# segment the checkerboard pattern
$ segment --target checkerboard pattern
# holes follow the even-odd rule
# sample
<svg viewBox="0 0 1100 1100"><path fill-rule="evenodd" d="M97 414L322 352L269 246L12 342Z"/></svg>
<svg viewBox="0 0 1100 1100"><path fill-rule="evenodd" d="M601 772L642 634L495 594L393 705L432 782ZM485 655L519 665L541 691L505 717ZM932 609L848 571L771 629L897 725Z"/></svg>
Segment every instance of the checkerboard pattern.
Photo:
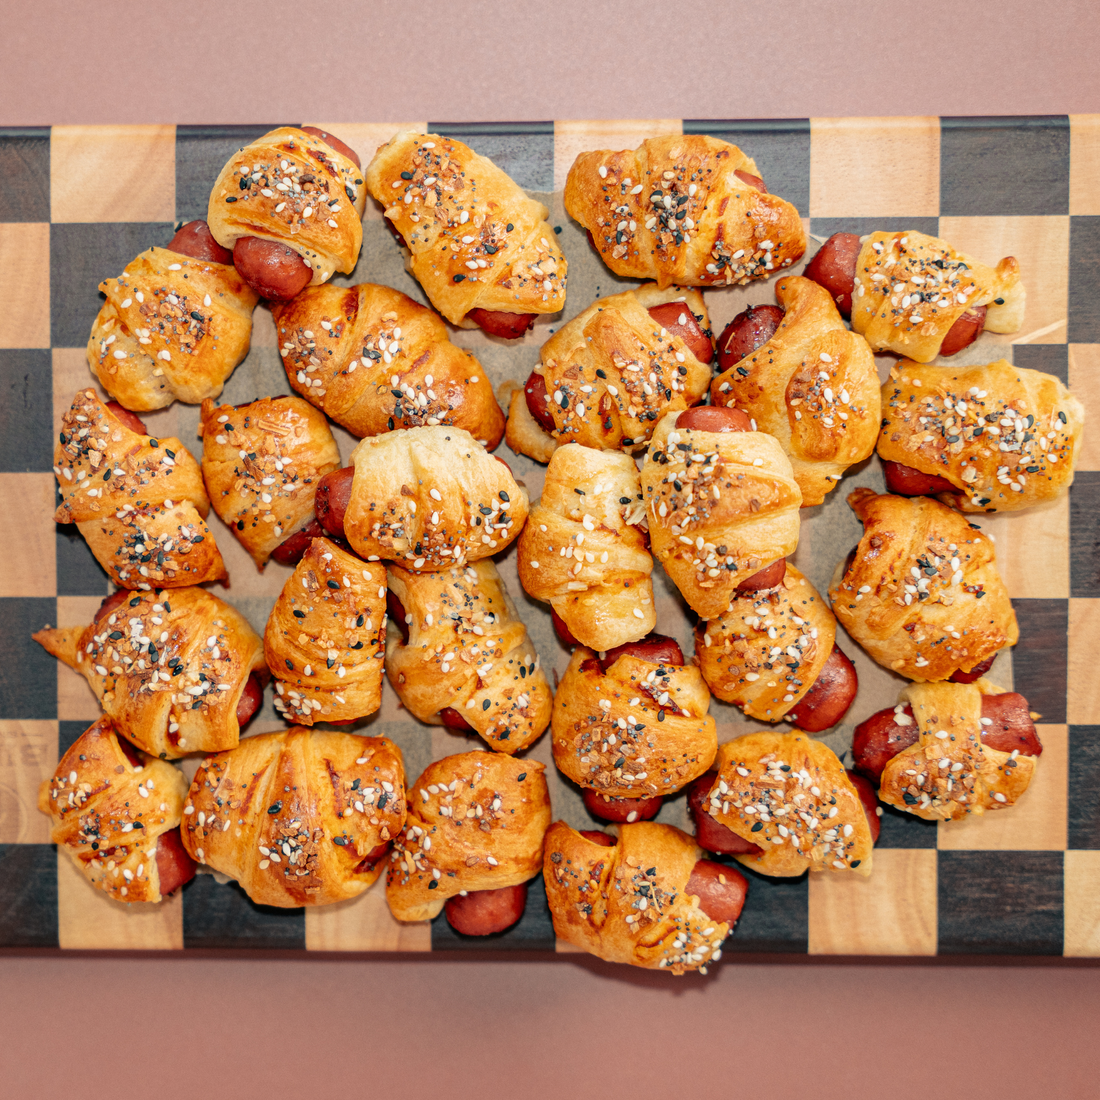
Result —
<svg viewBox="0 0 1100 1100"><path fill-rule="evenodd" d="M561 208L561 191L572 160L586 148L631 148L656 133L707 133L734 142L753 155L771 190L793 202L819 240L838 230L913 228L941 236L990 263L1009 253L1019 258L1029 296L1024 327L1014 336L985 336L964 354L967 363L1004 357L1060 376L1093 412L1076 481L1068 498L1030 512L985 519L1020 620L1021 643L995 666L993 677L1024 692L1039 713L1044 752L1033 787L1014 810L944 827L886 809L872 875L770 880L750 872L749 902L725 955L800 953L844 955L1100 955L1100 679L1094 675L1100 632L1100 294L1100 116L1071 117L748 120L633 120L604 122L317 124L338 134L368 162L376 147L401 128L452 134L484 153L547 204L571 267L567 320L594 299L627 286L604 268ZM37 790L67 747L99 714L86 684L30 641L43 625L87 623L109 586L75 530L54 527L53 442L58 421L76 389L92 384L83 349L100 302L96 286L151 244L166 244L176 223L205 215L208 190L227 157L270 127L141 126L0 130L0 497L6 504L0 609L0 948L41 948L372 952L557 950L540 880L532 884L525 917L513 930L486 940L463 939L444 922L400 926L389 916L381 884L354 901L310 912L257 907L234 885L203 874L161 906L117 905L92 889L48 841L48 820L35 809ZM856 484L883 485L874 460L805 517L796 563L821 588L860 532L842 498ZM362 731L388 734L402 746L410 781L434 758L475 747L456 734L412 721L388 690L382 711ZM286 576L276 564L260 575L224 528L216 533L233 579L227 597L260 629ZM224 401L287 392L269 312L256 312L252 353L227 384ZM425 300L405 271L376 205L370 204L358 269L340 282L377 281ZM556 317L507 348L473 331L453 335L478 356L495 382L526 377ZM862 681L851 719L825 738L840 753L848 748L854 723L893 701L900 683L846 642ZM511 553L500 564L544 662L562 672L568 656L553 637L546 608L522 597ZM577 790L553 771L547 735L528 754L548 764L555 816L588 825ZM176 405L146 418L158 436L178 435L197 455L197 409ZM707 292L715 330L749 303L771 301L770 287ZM673 589L657 579L662 626L688 644L691 626ZM752 728L736 711L715 703L721 741ZM508 455L535 498L541 489L542 468ZM687 825L683 798L667 802L659 819ZM256 731L279 726L268 698ZM337 430L345 458L355 440Z"/></svg>

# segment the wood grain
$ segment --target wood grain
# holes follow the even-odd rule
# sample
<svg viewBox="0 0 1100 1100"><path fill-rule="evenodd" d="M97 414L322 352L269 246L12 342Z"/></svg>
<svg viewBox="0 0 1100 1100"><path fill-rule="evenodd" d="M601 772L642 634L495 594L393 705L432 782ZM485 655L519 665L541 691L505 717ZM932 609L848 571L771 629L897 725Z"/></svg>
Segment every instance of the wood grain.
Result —
<svg viewBox="0 0 1100 1100"><path fill-rule="evenodd" d="M49 843L50 819L36 808L40 784L51 777L57 765L58 722L54 720L0 720L0 844Z"/></svg>
<svg viewBox="0 0 1100 1100"><path fill-rule="evenodd" d="M50 305L50 225L45 223L2 223L0 227L0 348L48 348L51 342Z"/></svg>
<svg viewBox="0 0 1100 1100"><path fill-rule="evenodd" d="M427 921L407 924L396 921L391 915L385 899L385 874L377 882L358 898L323 907L307 908L305 915L306 950L339 951L393 951L426 952L431 951L431 924Z"/></svg>
<svg viewBox="0 0 1100 1100"><path fill-rule="evenodd" d="M1066 851L1065 856L1064 882L1065 902L1064 955L1078 957L1100 957L1100 851Z"/></svg>

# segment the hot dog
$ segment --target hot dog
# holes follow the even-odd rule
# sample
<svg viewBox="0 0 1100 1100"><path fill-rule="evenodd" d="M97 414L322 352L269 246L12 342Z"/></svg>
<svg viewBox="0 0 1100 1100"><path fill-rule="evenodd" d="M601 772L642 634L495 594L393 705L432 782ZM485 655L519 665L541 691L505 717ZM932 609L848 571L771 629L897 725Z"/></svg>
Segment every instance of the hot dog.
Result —
<svg viewBox="0 0 1100 1100"><path fill-rule="evenodd" d="M698 405L683 411L677 416L676 427L683 430L719 433L752 431L752 421L744 411L731 407Z"/></svg>
<svg viewBox="0 0 1100 1100"><path fill-rule="evenodd" d="M592 842L605 847L612 847L617 843L617 839L613 836L602 831L592 830L579 830L580 835Z"/></svg>
<svg viewBox="0 0 1100 1100"><path fill-rule="evenodd" d="M681 338L695 357L701 362L709 364L714 357L714 348L709 337L699 325L694 315L686 304L681 302L671 302L647 308L650 317L673 335Z"/></svg>
<svg viewBox="0 0 1100 1100"><path fill-rule="evenodd" d="M311 126L302 126L301 130L320 138L332 148L350 160L358 167L362 167L360 159L357 153L340 139L317 127Z"/></svg>
<svg viewBox="0 0 1100 1100"><path fill-rule="evenodd" d="M831 653L810 689L786 715L786 719L799 728L809 732L819 732L829 728L841 720L855 698L858 688L858 678L852 663L838 646L834 643Z"/></svg>
<svg viewBox="0 0 1100 1100"><path fill-rule="evenodd" d="M156 854L160 892L162 896L167 896L195 877L196 865L183 846L178 827L161 834L158 839Z"/></svg>
<svg viewBox="0 0 1100 1100"><path fill-rule="evenodd" d="M648 798L625 798L609 797L589 788L583 788L582 797L585 807L593 816L605 821L617 823L631 823L635 821L652 819L659 811L664 799L660 796Z"/></svg>
<svg viewBox="0 0 1100 1100"><path fill-rule="evenodd" d="M987 306L978 306L964 312L954 323L944 338L939 353L941 357L949 357L964 349L977 339L984 327L987 310Z"/></svg>
<svg viewBox="0 0 1100 1100"><path fill-rule="evenodd" d="M622 655L633 656L657 664L664 664L680 667L684 665L683 654L677 642L670 637L658 634L651 634L639 641L626 643L606 652L599 660L601 671L606 672Z"/></svg>
<svg viewBox="0 0 1100 1100"><path fill-rule="evenodd" d="M736 591L740 595L776 587L782 583L786 570L786 558L780 558L775 562L749 577L740 583Z"/></svg>
<svg viewBox="0 0 1100 1100"><path fill-rule="evenodd" d="M527 895L527 882L494 890L475 891L450 897L445 904L445 913L447 921L455 930L464 935L481 936L501 932L515 924L523 916Z"/></svg>
<svg viewBox="0 0 1100 1100"><path fill-rule="evenodd" d="M389 841L380 843L370 850L367 854L355 867L355 874L361 874L370 871L379 860L386 856L393 844ZM346 721L330 723L334 725L345 725L350 723Z"/></svg>
<svg viewBox="0 0 1100 1100"><path fill-rule="evenodd" d="M948 678L949 682L965 684L973 683L987 673L992 666L997 655L993 654L975 666L969 671L957 670Z"/></svg>
<svg viewBox="0 0 1100 1100"><path fill-rule="evenodd" d="M233 253L219 244L214 238L206 221L199 219L187 223L177 230L167 247L171 251L198 259L227 265L233 263Z"/></svg>
<svg viewBox="0 0 1100 1100"><path fill-rule="evenodd" d="M102 619L106 617L127 599L135 596L130 590L122 589L117 590L105 597L94 616L94 622L98 622Z"/></svg>
<svg viewBox="0 0 1100 1100"><path fill-rule="evenodd" d="M564 645L570 648L579 644L578 641L569 630L565 623L552 608L551 613L552 624L558 637Z"/></svg>
<svg viewBox="0 0 1100 1100"><path fill-rule="evenodd" d="M149 434L145 424L138 416L126 409L117 402L112 400L106 403L106 407L115 418L126 427L132 431L142 435Z"/></svg>
<svg viewBox="0 0 1100 1100"><path fill-rule="evenodd" d="M941 492L950 491L955 488L951 482L939 476L926 474L911 467L892 461L883 461L883 467L887 491L898 495L907 496L932 495Z"/></svg>
<svg viewBox="0 0 1100 1100"><path fill-rule="evenodd" d="M293 566L298 564L314 538L325 537L329 535L314 518L302 529L285 540L271 553L271 558L283 565ZM337 544L346 551L350 549L338 539Z"/></svg>
<svg viewBox="0 0 1100 1100"><path fill-rule="evenodd" d="M248 676L240 699L237 704L236 715L239 727L243 729L261 707L263 698L263 685L257 672L253 671Z"/></svg>
<svg viewBox="0 0 1100 1100"><path fill-rule="evenodd" d="M855 728L852 749L856 769L876 784L881 782L883 770L893 757L918 741L919 732L910 707L906 705L880 710ZM1019 751L1020 755L1041 756L1042 748L1025 698L1017 692L982 696L982 743L1003 752Z"/></svg>
<svg viewBox="0 0 1100 1100"><path fill-rule="evenodd" d="M278 301L288 301L298 295L312 280L312 269L297 252L280 243L255 237L241 237L236 241L233 251L233 264L243 279L263 298Z"/></svg>
<svg viewBox="0 0 1100 1100"><path fill-rule="evenodd" d="M877 843L881 830L881 822L880 809L876 793L870 782L864 777L847 768L845 773L854 787L864 808L871 834L872 844Z"/></svg>
<svg viewBox="0 0 1100 1100"><path fill-rule="evenodd" d="M775 305L750 306L734 318L723 331L718 341L718 357L719 371L724 372L769 342L777 330L785 315L784 311Z"/></svg>
<svg viewBox="0 0 1100 1100"><path fill-rule="evenodd" d="M351 496L355 467L349 466L334 471L324 476L318 484L315 496L315 513L317 521L328 533L342 538L344 534L344 519Z"/></svg>
<svg viewBox="0 0 1100 1100"><path fill-rule="evenodd" d="M768 189L761 178L743 170L737 169L734 174L744 182L755 189L760 191L765 194L769 193Z"/></svg>
<svg viewBox="0 0 1100 1100"><path fill-rule="evenodd" d="M505 339L516 339L522 337L533 324L537 314L524 314L487 310L480 308L474 308L467 313L466 318L476 324L489 335Z"/></svg>
<svg viewBox="0 0 1100 1100"><path fill-rule="evenodd" d="M700 909L713 921L728 923L732 927L739 918L747 895L748 885L746 878L738 869L709 860L699 860L695 864L685 889L687 894L698 897Z"/></svg>
<svg viewBox="0 0 1100 1100"><path fill-rule="evenodd" d="M721 854L762 854L762 849L714 819L706 809L711 790L717 778L717 772L711 769L697 779L688 787L688 806L695 825L697 843L706 850Z"/></svg>

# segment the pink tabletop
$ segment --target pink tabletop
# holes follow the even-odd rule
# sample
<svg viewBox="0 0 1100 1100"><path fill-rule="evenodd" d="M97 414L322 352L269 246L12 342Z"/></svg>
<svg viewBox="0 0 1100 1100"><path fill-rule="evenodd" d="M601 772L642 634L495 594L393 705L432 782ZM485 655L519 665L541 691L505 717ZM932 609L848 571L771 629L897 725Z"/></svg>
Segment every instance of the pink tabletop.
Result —
<svg viewBox="0 0 1100 1100"><path fill-rule="evenodd" d="M1100 971L1084 965L723 965L709 976L677 980L570 956L552 961L319 961L56 957L0 959L0 1079L8 1096L195 1096L205 1086L219 1096L355 1093L462 1096L647 1096L674 1089L692 1095L843 1096L934 1087L970 1097L1096 1096ZM1100 71L1093 57L1100 17L1091 3L1010 0L976 5L790 2L769 6L700 2L690 6L563 0L552 6L493 3L333 3L317 9L279 2L233 9L205 0L158 9L111 3L84 7L42 0L4 11L4 62L0 69L0 125L273 122L283 118L505 120L591 118L682 118L1099 113Z"/></svg>

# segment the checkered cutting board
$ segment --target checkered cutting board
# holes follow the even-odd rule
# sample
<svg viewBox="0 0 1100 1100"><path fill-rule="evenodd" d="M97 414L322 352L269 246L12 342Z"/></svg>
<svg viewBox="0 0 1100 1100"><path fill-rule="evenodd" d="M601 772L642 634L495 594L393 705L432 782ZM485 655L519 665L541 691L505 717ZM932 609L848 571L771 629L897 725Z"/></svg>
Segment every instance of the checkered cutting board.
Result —
<svg viewBox="0 0 1100 1100"><path fill-rule="evenodd" d="M570 266L567 320L595 299L631 285L606 271L559 200L568 168L582 149L632 148L652 133L706 133L734 142L755 158L771 191L793 201L818 240L836 232L918 228L992 264L1009 253L1019 258L1028 294L1026 323L1014 337L984 336L957 361L986 362L1001 357L1060 376L1093 412L1070 498L1025 513L984 519L1016 608L1022 637L1013 654L999 656L992 678L1025 693L1040 719L1044 751L1033 787L1013 810L943 827L886 809L872 875L769 880L752 873L747 907L725 953L1100 956L1100 681L1094 679L1100 641L1100 116L1027 118L812 119L776 122L667 120L512 124L326 124L367 161L399 127L453 134L490 158L547 204ZM166 245L177 222L205 216L209 188L231 154L270 128L144 126L0 130L0 495L3 535L0 563L0 948L372 951L556 949L540 879L533 884L524 918L512 931L483 940L461 940L444 921L401 927L389 917L381 883L353 902L310 911L256 907L236 886L204 873L162 906L120 906L93 890L48 840L48 819L35 809L37 787L99 711L85 682L30 641L39 627L87 623L110 586L75 529L55 528L52 450L60 417L76 390L92 383L83 350L100 301L96 286L152 244ZM877 458L852 470L823 506L805 511L796 563L821 590L861 530L843 500L854 485L883 486ZM431 759L477 747L461 736L411 720L387 687L382 711L358 728L399 742L411 782ZM288 572L274 563L260 575L227 530L211 516L233 585L224 595L260 630ZM256 311L252 352L228 383L222 400L236 403L289 390L279 363L272 317L263 307ZM508 346L471 331L452 334L479 357L495 382L526 377L557 318L541 319L520 343ZM374 204L369 202L361 261L348 282L391 284L422 301ZM862 682L848 721L824 738L838 753L847 750L855 723L894 700L901 683L841 637ZM499 562L544 662L562 672L569 656L554 638L545 606L525 599L515 578L514 548ZM577 791L552 769L548 732L528 754L548 764L554 814L580 826L589 824ZM767 285L706 292L715 331L746 305L774 301ZM199 456L196 408L176 405L146 418L154 435L179 437ZM656 570L660 626L690 648L690 628L682 602ZM721 741L755 728L730 707L714 703ZM501 449L536 498L543 469ZM666 803L659 820L688 825L682 796ZM269 691L255 731L279 728ZM336 431L345 460L355 440Z"/></svg>

